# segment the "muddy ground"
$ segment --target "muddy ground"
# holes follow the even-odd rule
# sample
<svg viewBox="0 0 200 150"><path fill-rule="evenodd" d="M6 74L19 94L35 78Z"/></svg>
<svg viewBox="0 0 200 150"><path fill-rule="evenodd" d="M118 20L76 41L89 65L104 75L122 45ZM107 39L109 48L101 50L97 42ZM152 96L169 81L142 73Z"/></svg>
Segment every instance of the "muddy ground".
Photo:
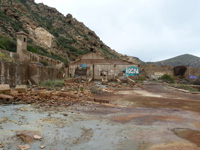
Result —
<svg viewBox="0 0 200 150"><path fill-rule="evenodd" d="M2 147L6 150L14 150L18 149L17 145L29 145L31 150L38 150L43 145L45 150L95 150L93 149L100 150L200 150L200 94L184 93L160 83L150 83L148 82L129 89L118 89L109 93L98 95L95 97L102 99L106 99L110 103L102 103L91 101L79 102L67 107L61 106L42 107L41 105L28 104L8 105L0 105L0 147ZM36 140L31 137L34 135L38 135L43 138L40 140ZM16 136L20 133L23 136Z"/></svg>

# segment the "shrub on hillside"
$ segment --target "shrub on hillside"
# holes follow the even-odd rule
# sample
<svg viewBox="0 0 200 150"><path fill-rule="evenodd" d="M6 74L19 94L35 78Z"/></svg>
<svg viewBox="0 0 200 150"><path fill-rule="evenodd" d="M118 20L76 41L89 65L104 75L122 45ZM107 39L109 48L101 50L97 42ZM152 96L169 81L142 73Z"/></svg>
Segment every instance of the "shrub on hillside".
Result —
<svg viewBox="0 0 200 150"><path fill-rule="evenodd" d="M175 83L174 78L167 74L163 74L165 75L162 75L159 79L165 82L171 83Z"/></svg>

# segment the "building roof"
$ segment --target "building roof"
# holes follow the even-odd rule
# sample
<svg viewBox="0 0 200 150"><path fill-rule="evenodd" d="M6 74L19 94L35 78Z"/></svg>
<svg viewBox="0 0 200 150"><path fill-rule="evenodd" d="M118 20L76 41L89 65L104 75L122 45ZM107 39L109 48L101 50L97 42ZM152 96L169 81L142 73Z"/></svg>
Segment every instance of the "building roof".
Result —
<svg viewBox="0 0 200 150"><path fill-rule="evenodd" d="M29 34L24 33L26 32L21 31L16 33L18 35L23 35L27 36Z"/></svg>

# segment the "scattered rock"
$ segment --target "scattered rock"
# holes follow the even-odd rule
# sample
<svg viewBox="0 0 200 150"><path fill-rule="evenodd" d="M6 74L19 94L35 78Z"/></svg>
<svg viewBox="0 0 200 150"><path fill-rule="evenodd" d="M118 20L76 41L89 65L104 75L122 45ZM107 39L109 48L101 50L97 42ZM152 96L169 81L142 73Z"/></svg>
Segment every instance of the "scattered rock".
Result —
<svg viewBox="0 0 200 150"><path fill-rule="evenodd" d="M64 116L68 116L68 114L63 114Z"/></svg>
<svg viewBox="0 0 200 150"><path fill-rule="evenodd" d="M116 81L120 84L123 82L119 79L116 79Z"/></svg>
<svg viewBox="0 0 200 150"><path fill-rule="evenodd" d="M46 147L43 145L39 147L42 149Z"/></svg>
<svg viewBox="0 0 200 150"><path fill-rule="evenodd" d="M30 149L30 146L28 145L18 145L17 147L21 150L25 150Z"/></svg>
<svg viewBox="0 0 200 150"><path fill-rule="evenodd" d="M36 135L32 136L35 138L33 139L40 140L43 138L40 136Z"/></svg>
<svg viewBox="0 0 200 150"><path fill-rule="evenodd" d="M28 143L30 143L34 141L33 135L36 134L31 131L19 131L16 133L17 137L19 137L23 142Z"/></svg>

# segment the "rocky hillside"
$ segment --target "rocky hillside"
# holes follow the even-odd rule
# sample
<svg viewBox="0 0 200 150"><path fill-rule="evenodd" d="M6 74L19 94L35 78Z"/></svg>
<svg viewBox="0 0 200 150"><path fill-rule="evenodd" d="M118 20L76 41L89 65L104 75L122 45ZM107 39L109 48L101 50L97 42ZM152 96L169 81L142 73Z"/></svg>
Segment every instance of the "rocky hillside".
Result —
<svg viewBox="0 0 200 150"><path fill-rule="evenodd" d="M198 57L193 55L187 54L183 54L185 55L182 55L169 59L157 62L154 63L154 64L162 66L162 65L175 66L191 66L196 68L200 68L200 57Z"/></svg>
<svg viewBox="0 0 200 150"><path fill-rule="evenodd" d="M101 54L109 58L126 58L105 45L95 33L95 32L86 27L85 25L77 20L70 14L66 16L60 13L54 8L49 7L43 4L37 4L32 0L1 0L0 3L0 48L12 51L16 51L16 32L20 31L22 30L28 34L28 50L33 52L47 56L56 59L60 60L67 63L76 59L80 55L91 52L96 52Z"/></svg>

